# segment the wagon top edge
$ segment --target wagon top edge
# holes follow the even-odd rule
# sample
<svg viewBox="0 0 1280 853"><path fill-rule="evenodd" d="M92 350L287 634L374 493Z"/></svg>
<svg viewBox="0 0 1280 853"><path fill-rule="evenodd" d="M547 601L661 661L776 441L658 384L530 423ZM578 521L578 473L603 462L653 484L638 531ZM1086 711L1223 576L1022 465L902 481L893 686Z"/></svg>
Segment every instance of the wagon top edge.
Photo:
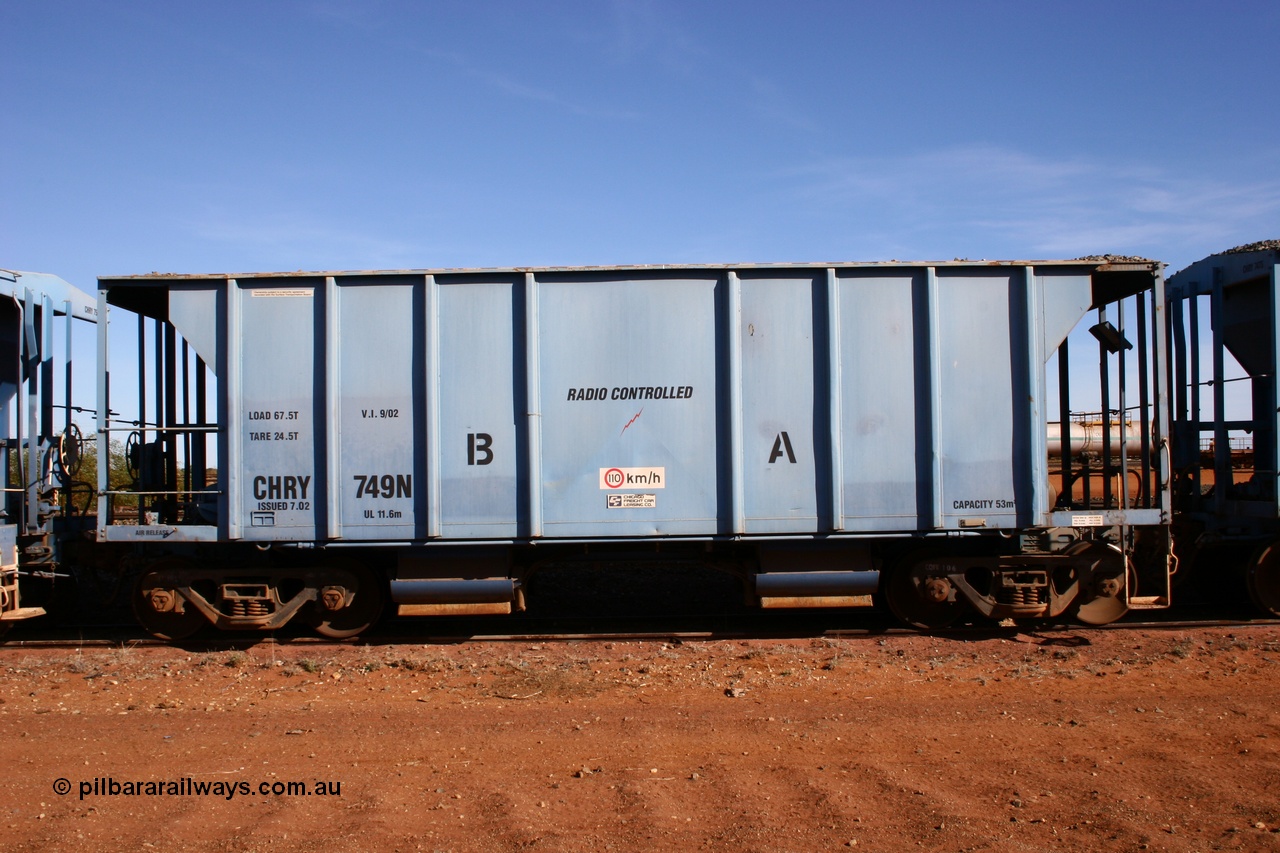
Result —
<svg viewBox="0 0 1280 853"><path fill-rule="evenodd" d="M1192 264L1169 277L1169 284L1174 295L1179 298L1212 292L1216 283L1228 288L1269 280L1280 261L1280 240L1266 240L1240 246L1214 254Z"/></svg>
<svg viewBox="0 0 1280 853"><path fill-rule="evenodd" d="M106 285L126 284L133 281L153 283L158 281L279 279L284 278L347 278L365 276L448 276L482 274L500 275L602 273L629 272L648 273L690 271L694 272L787 271L830 269L844 270L857 269L987 268L1010 267L1061 267L1083 268L1098 272L1157 272L1164 266L1162 262L1144 258L1111 256L1107 255L1073 259L1003 260L972 260L968 259L904 261L710 264L638 264L630 265L444 268L343 270L313 270L238 272L195 274L165 272L99 277L99 283Z"/></svg>

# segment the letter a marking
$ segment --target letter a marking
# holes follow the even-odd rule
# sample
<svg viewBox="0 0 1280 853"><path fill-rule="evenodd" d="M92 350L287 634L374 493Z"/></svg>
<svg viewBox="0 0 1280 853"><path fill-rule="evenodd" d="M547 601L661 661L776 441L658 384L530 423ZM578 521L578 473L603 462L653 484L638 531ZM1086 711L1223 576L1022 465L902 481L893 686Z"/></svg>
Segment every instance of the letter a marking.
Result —
<svg viewBox="0 0 1280 853"><path fill-rule="evenodd" d="M795 464L796 460L794 452L787 432L785 431L779 433L775 441L769 460L769 464L775 463L781 456L786 455L788 462Z"/></svg>

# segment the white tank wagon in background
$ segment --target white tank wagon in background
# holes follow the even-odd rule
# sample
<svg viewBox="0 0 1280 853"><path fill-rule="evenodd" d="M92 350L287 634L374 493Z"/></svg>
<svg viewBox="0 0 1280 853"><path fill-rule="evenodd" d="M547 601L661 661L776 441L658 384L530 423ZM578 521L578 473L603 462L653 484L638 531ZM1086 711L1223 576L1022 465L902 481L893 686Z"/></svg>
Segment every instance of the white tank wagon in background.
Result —
<svg viewBox="0 0 1280 853"><path fill-rule="evenodd" d="M434 615L519 610L529 577L547 562L654 559L703 562L736 573L750 597L767 607L863 605L878 593L908 623L935 629L967 616L1034 618L1068 615L1102 624L1136 607L1168 604L1170 497L1161 464L1166 431L1163 281L1157 262L1106 258L1068 261L440 270L108 277L99 280L99 311L110 311L99 346L99 459L113 437L127 445L134 484L117 489L100 473L96 537L101 546L123 548L146 566L134 595L135 613L153 634L180 638L204 626L271 629L302 617L328 636L350 636L368 627L389 600L404 614ZM1050 479L1046 363L1059 353L1059 412L1072 416L1066 336L1083 318L1093 314L1097 351L1086 355L1092 370L1120 379L1107 416L1126 410L1152 431L1104 438L1101 487L1075 496L1083 460L1067 453ZM141 370L128 380L105 361L116 335L138 341ZM1104 484L1132 464L1155 486L1135 498ZM121 404L120 382L136 383L142 411L105 415ZM1141 388L1123 386L1137 364Z"/></svg>
<svg viewBox="0 0 1280 853"><path fill-rule="evenodd" d="M1077 455L1088 453L1099 455L1103 452L1105 443L1109 442L1111 447L1119 448L1123 440L1131 455L1140 451L1142 432L1141 426L1131 421L1126 421L1122 424L1114 419L1108 426L1098 419L1094 421L1071 421L1068 430L1070 452ZM1062 424L1058 422L1050 422L1047 426L1047 447L1050 457L1057 458L1063 454Z"/></svg>

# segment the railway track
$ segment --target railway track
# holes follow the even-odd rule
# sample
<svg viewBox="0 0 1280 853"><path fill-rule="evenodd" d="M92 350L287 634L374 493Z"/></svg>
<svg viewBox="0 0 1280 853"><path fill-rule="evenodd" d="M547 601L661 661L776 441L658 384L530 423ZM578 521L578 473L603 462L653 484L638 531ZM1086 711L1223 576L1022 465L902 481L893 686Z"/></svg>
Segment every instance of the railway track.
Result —
<svg viewBox="0 0 1280 853"><path fill-rule="evenodd" d="M880 615L857 614L855 619L844 614L779 618L776 614L725 617L712 614L681 617L511 617L479 618L426 624L411 620L389 620L357 639L334 640L298 632L199 636L182 643L169 643L154 638L135 625L115 624L73 628L41 625L10 635L0 647L0 654L25 649L172 646L188 650L213 651L241 649L267 644L313 648L356 645L375 646L408 644L443 645L467 642L522 642L667 640L671 641L772 640L815 638L849 639L915 635L921 632L896 625ZM1245 628L1280 625L1278 617L1259 617L1223 609L1184 608L1161 612L1166 618L1151 619L1149 613L1101 627L1065 622L963 625L935 633L939 637L965 639L1011 637L1024 633L1086 635L1105 631L1158 630L1195 630L1207 628Z"/></svg>

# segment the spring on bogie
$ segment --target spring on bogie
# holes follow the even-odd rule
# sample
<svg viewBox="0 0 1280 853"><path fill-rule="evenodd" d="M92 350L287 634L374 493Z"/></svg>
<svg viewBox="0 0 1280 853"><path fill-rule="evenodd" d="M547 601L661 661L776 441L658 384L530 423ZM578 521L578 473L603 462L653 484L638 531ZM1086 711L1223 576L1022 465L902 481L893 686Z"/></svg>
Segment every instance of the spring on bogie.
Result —
<svg viewBox="0 0 1280 853"><path fill-rule="evenodd" d="M1004 588L1000 597L1000 603L1013 606L1034 605L1043 604L1041 590L1037 588L1028 586L1014 586Z"/></svg>
<svg viewBox="0 0 1280 853"><path fill-rule="evenodd" d="M234 617L257 617L270 615L272 609L270 601L260 599L230 599L229 603L230 615Z"/></svg>

